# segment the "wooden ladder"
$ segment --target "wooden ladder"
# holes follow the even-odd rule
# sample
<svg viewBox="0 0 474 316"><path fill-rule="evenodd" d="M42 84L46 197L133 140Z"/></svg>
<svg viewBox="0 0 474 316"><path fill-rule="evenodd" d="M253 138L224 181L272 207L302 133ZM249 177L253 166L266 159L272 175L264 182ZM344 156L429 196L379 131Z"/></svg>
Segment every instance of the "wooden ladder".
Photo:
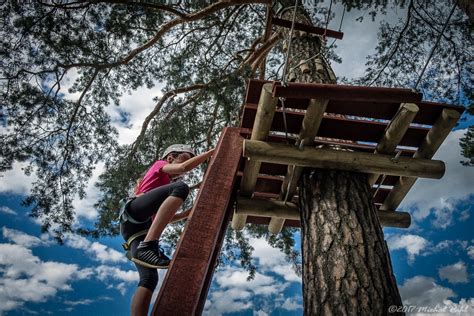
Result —
<svg viewBox="0 0 474 316"><path fill-rule="evenodd" d="M201 315L211 282L216 261L219 255L223 239L232 211L231 197L238 167L241 156L243 139L240 135L240 128L224 128L213 156L205 175L201 188L194 205L191 218L187 222L153 308L152 315Z"/></svg>

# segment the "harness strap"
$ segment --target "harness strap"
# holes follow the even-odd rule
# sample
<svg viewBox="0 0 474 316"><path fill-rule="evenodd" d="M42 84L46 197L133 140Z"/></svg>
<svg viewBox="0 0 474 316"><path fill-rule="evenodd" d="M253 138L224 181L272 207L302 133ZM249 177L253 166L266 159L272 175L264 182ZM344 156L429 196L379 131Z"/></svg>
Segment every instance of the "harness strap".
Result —
<svg viewBox="0 0 474 316"><path fill-rule="evenodd" d="M132 242L139 237L140 237L147 234L148 233L148 229L146 229L141 231L140 231L132 235L126 242L122 244L122 247L125 249L123 250L129 251Z"/></svg>
<svg viewBox="0 0 474 316"><path fill-rule="evenodd" d="M123 223L124 222L128 221L134 224L143 224L149 221L149 219L145 219L147 220L141 222L134 219L127 211L128 205L137 197L133 197L126 199L122 199L120 202L120 210L118 220Z"/></svg>

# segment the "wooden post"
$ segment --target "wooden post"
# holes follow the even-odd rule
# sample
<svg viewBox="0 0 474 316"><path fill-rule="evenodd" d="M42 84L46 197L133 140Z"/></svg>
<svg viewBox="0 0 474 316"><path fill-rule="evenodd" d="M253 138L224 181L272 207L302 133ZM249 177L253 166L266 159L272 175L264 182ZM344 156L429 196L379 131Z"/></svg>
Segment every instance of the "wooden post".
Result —
<svg viewBox="0 0 474 316"><path fill-rule="evenodd" d="M211 281L212 274L220 243L228 223L225 219L242 151L242 140L238 128L225 128L222 134L205 176L201 189L197 197L191 216L186 225L159 293L151 315L198 315L202 310L207 290Z"/></svg>
<svg viewBox="0 0 474 316"><path fill-rule="evenodd" d="M419 109L417 105L412 103L403 103L397 112L394 116L389 124L386 129L384 135L378 144L376 148L375 153L385 154L389 155L393 155L398 144L399 144L417 113ZM369 185L372 186L376 181L381 174L371 174L369 177Z"/></svg>
<svg viewBox="0 0 474 316"><path fill-rule="evenodd" d="M329 100L321 100L311 99L307 109L302 123L302 127L299 136L299 140L302 145L312 145L320 125ZM287 172L281 187L280 199L284 201L291 201L292 198L296 190L297 184L303 170L303 167L292 166L288 166ZM285 219L284 218L272 217L268 227L269 232L276 234L280 232L283 227Z"/></svg>
<svg viewBox="0 0 474 316"><path fill-rule="evenodd" d="M444 109L435 124L431 128L422 144L414 155L413 157L417 159L422 158L427 159L431 159L442 143L456 124L460 117L460 113L458 111L451 109ZM380 209L389 211L396 210L405 196L409 191L416 181L416 178L400 177L399 181L394 187L385 200Z"/></svg>
<svg viewBox="0 0 474 316"><path fill-rule="evenodd" d="M262 88L257 111L251 135L251 140L265 140L269 133L278 100L272 96L272 84L264 84ZM246 161L244 169L243 176L240 187L240 194L246 196L251 196L254 190L261 163L256 161ZM232 228L236 230L242 230L246 222L246 216L238 215L234 215L232 221Z"/></svg>
<svg viewBox="0 0 474 316"><path fill-rule="evenodd" d="M377 155L369 153L340 151L320 148L305 148L299 151L295 146L276 143L271 143L260 141L245 140L243 156L256 161L300 166L327 169L345 170L354 172L373 173L383 173L389 175L430 178L439 179L444 175L445 170L445 166L443 162L429 159L399 157L395 160L392 156L384 155Z"/></svg>
<svg viewBox="0 0 474 316"><path fill-rule="evenodd" d="M281 201L271 200L251 199L243 197L238 197L237 199L236 214L240 214L248 216L271 217L275 217L300 221L300 213L296 204L290 202L284 203ZM391 227L408 228L411 223L411 217L409 213L404 212L382 211L378 211L377 213L382 226Z"/></svg>

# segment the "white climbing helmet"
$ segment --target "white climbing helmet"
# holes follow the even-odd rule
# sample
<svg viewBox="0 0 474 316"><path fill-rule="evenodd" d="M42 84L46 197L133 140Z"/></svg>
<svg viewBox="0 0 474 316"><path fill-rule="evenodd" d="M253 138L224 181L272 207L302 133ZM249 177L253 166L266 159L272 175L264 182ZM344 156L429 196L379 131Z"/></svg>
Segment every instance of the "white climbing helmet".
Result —
<svg viewBox="0 0 474 316"><path fill-rule="evenodd" d="M194 150L190 145L184 144L173 144L166 148L166 149L163 154L161 159L165 159L167 155L173 152L181 153L184 152L191 154L193 157L197 155L196 154Z"/></svg>

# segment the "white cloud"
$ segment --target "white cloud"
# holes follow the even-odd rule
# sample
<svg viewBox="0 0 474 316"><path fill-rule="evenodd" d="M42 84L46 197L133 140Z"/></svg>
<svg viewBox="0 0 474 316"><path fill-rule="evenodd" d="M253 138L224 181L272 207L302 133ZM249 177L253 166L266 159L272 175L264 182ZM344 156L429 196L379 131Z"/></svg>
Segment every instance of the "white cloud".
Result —
<svg viewBox="0 0 474 316"><path fill-rule="evenodd" d="M84 300L72 301L67 301L69 300L64 301L64 304L72 306L85 305L89 305L93 303L94 301L90 299L82 299Z"/></svg>
<svg viewBox="0 0 474 316"><path fill-rule="evenodd" d="M2 206L1 208L0 206L0 213L4 213L10 215L17 215L17 213L13 210L10 208L6 206Z"/></svg>
<svg viewBox="0 0 474 316"><path fill-rule="evenodd" d="M255 276L253 280L247 281L248 272L240 269L228 269L216 273L216 281L219 286L224 287L234 287L246 289L255 289L260 286L270 285L275 283L277 281L275 279L269 276L264 275L260 273L256 272Z"/></svg>
<svg viewBox="0 0 474 316"><path fill-rule="evenodd" d="M240 268L231 267L227 267L222 270L218 270L215 274L214 279L215 288L211 291L205 305L204 315L220 315L225 313L236 312L252 309L255 314L269 313L273 308L278 308L285 304L283 299L276 299L284 294L285 290L292 282L301 283L301 277L297 276L291 265L287 261L280 249L271 247L265 239L261 238L249 238L250 245L254 248L253 255L254 259L258 262L258 269L253 280L247 281L248 272ZM285 306L290 308L293 301L288 301ZM271 302L269 305L265 302Z"/></svg>
<svg viewBox="0 0 474 316"><path fill-rule="evenodd" d="M72 248L84 250L88 254L91 256L91 259L99 261L103 263L108 262L126 262L127 260L124 254L108 247L100 243L96 242L92 242L87 239L83 237L78 235L69 234L65 236L65 244Z"/></svg>
<svg viewBox="0 0 474 316"><path fill-rule="evenodd" d="M281 307L286 310L291 311L297 310L299 309L303 309L303 307L301 303L298 303L298 298L296 297L292 298L287 298Z"/></svg>
<svg viewBox="0 0 474 316"><path fill-rule="evenodd" d="M2 232L4 238L9 240L16 244L29 248L39 246L46 246L52 243L47 238L45 234L41 239L35 236L29 235L21 231L13 229L10 229L6 227L2 227Z"/></svg>
<svg viewBox="0 0 474 316"><path fill-rule="evenodd" d="M226 313L242 311L253 308L253 303L251 298L255 299L255 295L269 296L277 291L281 291L286 287L280 284L273 278L257 272L253 280L247 281L248 272L239 268L226 267L224 270L216 271L214 279L219 288L211 292L206 302L204 315L221 315Z"/></svg>
<svg viewBox="0 0 474 316"><path fill-rule="evenodd" d="M25 175L23 169L29 164L22 162L17 162L13 164L12 169L0 174L1 181L0 182L0 192L6 192L15 194L24 195L30 191L31 187L31 183L37 179L34 175L28 176Z"/></svg>
<svg viewBox="0 0 474 316"><path fill-rule="evenodd" d="M77 264L68 264L51 261L45 262L33 255L31 251L21 245L11 244L0 244L0 266L2 266L0 273L1 277L0 282L0 314L7 311L20 307L26 302L43 302L50 298L55 296L58 291L67 291L71 290L71 282L82 279L87 278L90 274L82 272Z"/></svg>
<svg viewBox="0 0 474 316"><path fill-rule="evenodd" d="M469 210L465 210L461 212L459 217L459 221L463 222L467 220L468 218L469 220L470 214Z"/></svg>
<svg viewBox="0 0 474 316"><path fill-rule="evenodd" d="M120 107L108 107L107 112L111 117L113 122L119 133L118 142L121 144L129 144L133 142L139 134L144 120L149 113L154 109L155 105L153 98L157 96L161 98L163 85L158 83L156 86L151 89L144 87L139 88L130 95L125 95L120 98ZM129 112L130 116L129 128L120 123L120 112Z"/></svg>
<svg viewBox="0 0 474 316"><path fill-rule="evenodd" d="M470 259L474 260L474 246L469 246L467 249L467 253Z"/></svg>
<svg viewBox="0 0 474 316"><path fill-rule="evenodd" d="M388 247L392 250L405 249L408 255L408 260L413 261L416 255L419 255L421 251L423 251L429 244L427 240L420 236L411 234L404 234L406 235L398 234L388 236L387 241Z"/></svg>
<svg viewBox="0 0 474 316"><path fill-rule="evenodd" d="M465 299L461 299L456 303L450 299L458 296L452 289L436 284L433 278L422 276L416 276L405 281L405 282L399 289L405 308L409 309L411 315L420 315L449 316L455 314L470 315L474 315L474 298Z"/></svg>
<svg viewBox="0 0 474 316"><path fill-rule="evenodd" d="M436 284L433 278L422 276L416 276L406 280L403 285L399 287L400 294L405 305L428 306L433 306L437 304L442 304L443 301L447 299L456 297L457 295L454 291Z"/></svg>
<svg viewBox="0 0 474 316"><path fill-rule="evenodd" d="M460 261L456 263L451 265L445 266L439 269L438 270L439 275L442 280L446 279L447 280L451 283L467 283L469 280L466 266L464 262Z"/></svg>
<svg viewBox="0 0 474 316"><path fill-rule="evenodd" d="M94 220L98 217L98 212L94 205L99 199L99 193L95 185L99 177L103 172L105 170L104 163L98 163L95 167L93 174L91 178L88 182L85 191L86 195L84 199L79 199L79 197L76 197L73 202L73 206L75 211L76 216L76 220L80 220L82 218L89 220Z"/></svg>
<svg viewBox="0 0 474 316"><path fill-rule="evenodd" d="M450 133L433 158L444 161L446 165L446 173L442 179L436 180L418 179L414 186L405 199L399 208L414 208L413 217L414 221L420 221L432 214L434 215L433 226L443 229L452 225L454 220L455 206L458 202L467 200L474 195L474 168L465 167L459 163L463 158L460 152L459 139L465 134L466 129L454 131ZM461 213L458 220L466 220L466 215Z"/></svg>
<svg viewBox="0 0 474 316"><path fill-rule="evenodd" d="M432 246L431 245L427 247L427 250L422 254L425 255L431 255L437 253L452 254L458 256L463 252L467 250L468 249L469 241L456 239L457 240L443 240L437 243L436 245Z"/></svg>
<svg viewBox="0 0 474 316"><path fill-rule="evenodd" d="M283 277L285 281L292 282L302 282L301 277L298 276L291 265L286 261L285 256L280 249L271 247L265 239L261 238L250 238L249 242L254 249L253 256L258 260L259 264L259 268L266 272L270 271L279 275Z"/></svg>
<svg viewBox="0 0 474 316"><path fill-rule="evenodd" d="M138 282L139 279L138 272L134 270L129 270L125 271L118 268L104 265L100 265L94 269L96 274L96 277L100 280L104 281L108 279L112 279L124 282Z"/></svg>

